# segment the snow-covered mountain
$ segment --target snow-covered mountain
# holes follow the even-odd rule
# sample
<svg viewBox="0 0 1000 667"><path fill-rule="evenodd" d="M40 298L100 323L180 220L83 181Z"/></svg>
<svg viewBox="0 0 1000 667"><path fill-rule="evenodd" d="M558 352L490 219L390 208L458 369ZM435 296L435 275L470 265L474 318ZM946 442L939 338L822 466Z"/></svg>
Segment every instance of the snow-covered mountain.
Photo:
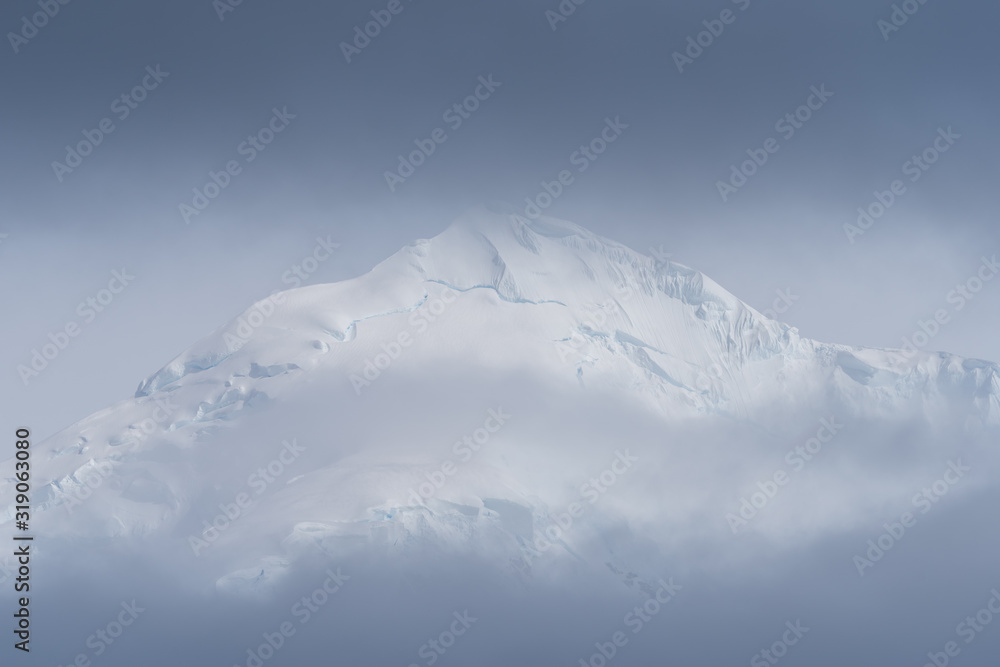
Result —
<svg viewBox="0 0 1000 667"><path fill-rule="evenodd" d="M331 554L372 550L397 556L441 550L472 550L515 572L529 572L551 557L573 558L596 543L613 570L628 579L621 546L638 535L663 552L679 537L678 526L728 533L725 515L782 461L784 452L829 424L871 424L928 432L1000 425L1000 366L945 354L855 348L805 339L792 326L769 319L697 271L674 262L660 262L570 223L546 218L535 222L486 210L470 213L433 239L416 241L357 279L273 293L142 381L134 397L88 417L38 446L35 471L47 533L71 539L149 536L173 540L191 554L220 556L220 587L258 585L301 554L316 548ZM868 470L855 458L836 458L839 472L808 471L824 516L808 519L813 530L845 525L898 488L889 473ZM784 506L782 529L762 518L757 527L777 538L794 523L796 507ZM850 461L854 494L830 504ZM615 526L633 538L608 539L606 526ZM7 507L2 519L9 529L14 508Z"/></svg>

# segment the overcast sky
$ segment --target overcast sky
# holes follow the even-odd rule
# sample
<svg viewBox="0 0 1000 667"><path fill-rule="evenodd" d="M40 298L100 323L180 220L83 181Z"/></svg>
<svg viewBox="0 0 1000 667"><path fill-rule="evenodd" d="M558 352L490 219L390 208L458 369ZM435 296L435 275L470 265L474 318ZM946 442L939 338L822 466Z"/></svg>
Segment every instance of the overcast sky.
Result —
<svg viewBox="0 0 1000 667"><path fill-rule="evenodd" d="M272 291L358 276L414 239L435 236L470 207L501 206L530 215L532 205L636 249L696 268L760 311L772 310L808 338L860 346L897 347L921 333L920 348L1000 361L997 196L1000 101L997 85L999 5L985 0L846 0L820 3L797 0L339 0L332 2L297 0L9 0L0 7L0 281L0 434L29 426L36 442L134 394L141 381ZM633 643L632 664L651 664L667 655L695 664L738 664L799 620L817 629L786 664L921 664L928 650L941 650L964 613L976 613L996 590L995 451L923 429L883 432L862 422L848 430L832 466L787 496L788 515L772 514L783 532L803 532L810 523L829 532L780 550L757 539L690 538L662 559L639 530L634 549L659 567L694 571L664 625ZM566 579L567 590L512 594L469 562L432 557L414 578L371 560L300 643L286 647L285 664L315 664L317 655L350 664L404 664L454 611L477 602L483 629L448 658L510 661L512 636L542 637L534 651L540 664L570 664L610 637L632 602L620 591L604 591L587 570ZM149 613L102 664L177 663L175 656L230 663L286 615L285 609L210 598L212 563L194 567L165 548L151 563L129 552L61 545L56 536L41 549L36 640L45 662L65 665L100 621L117 617L119 599L151 600ZM755 474L773 464L743 431L702 432L683 440L643 423L608 419L616 438L651 432L649 465L621 501L664 531L663 516L696 506L698 490L733 503ZM861 581L851 560L899 508L881 500L938 479L948 455L975 466L973 482L946 500L879 569ZM411 428L407 412L444 425L421 401L451 410L433 391L409 391L382 429ZM953 664L984 665L996 657L1000 620ZM252 422L210 454L250 461L244 444L261 435ZM347 428L367 434L350 445L378 445L382 432L356 410ZM326 429L336 416L322 396L299 407ZM297 570L288 597L315 590L322 580ZM692 511L690 531L724 530L720 510L712 523ZM620 534L611 519L593 524L601 545ZM603 402L566 408L600 421ZM215 460L191 448L191 468ZM650 489L669 491L669 502L647 501ZM561 430L548 440L579 445ZM166 534L163 541L184 550L183 538ZM816 517L849 516L842 527ZM848 513L856 500L873 516Z"/></svg>
<svg viewBox="0 0 1000 667"><path fill-rule="evenodd" d="M783 290L794 304L781 316L811 338L858 345L894 347L940 308L952 309L947 296L1000 249L995 214L998 97L995 82L997 6L983 1L926 3L895 30L890 2L807 3L754 0L664 3L591 0L563 18L555 1L509 0L503 3L403 0L391 14L387 2L246 1L225 12L208 0L69 2L47 19L34 1L16 0L0 9L2 77L0 268L4 317L1 395L8 423L28 424L45 436L132 394L140 381L205 335L275 289L292 286L284 274L314 251L318 237L341 246L305 282L333 281L362 273L412 239L436 235L468 207L503 201L521 210L565 169L574 177L546 211L636 248L673 254L671 259L697 268L758 309L769 308ZM1000 285L988 283L925 347L1000 360L996 331ZM24 382L17 368L71 322L81 329L38 376ZM122 269L135 278L92 321L79 304L99 294ZM407 178L387 183L386 173L439 130L433 153ZM861 234L844 231L898 178L893 204ZM600 136L610 118L619 136L592 160L574 153ZM768 158L738 189L719 189L751 155ZM206 203L194 194L213 181L228 184ZM936 143L925 170L908 163ZM243 143L262 130L266 144ZM197 215L179 208L208 203Z"/></svg>

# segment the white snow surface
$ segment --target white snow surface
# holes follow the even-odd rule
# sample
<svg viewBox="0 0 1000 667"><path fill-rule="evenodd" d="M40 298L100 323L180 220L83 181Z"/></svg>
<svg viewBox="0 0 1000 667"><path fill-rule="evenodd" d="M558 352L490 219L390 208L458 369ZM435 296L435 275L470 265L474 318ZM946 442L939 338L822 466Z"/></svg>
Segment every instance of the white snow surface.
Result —
<svg viewBox="0 0 1000 667"><path fill-rule="evenodd" d="M207 453L216 438L258 414L276 421L302 394L326 403L316 416L332 440L349 430L364 432L361 407L382 401L385 415L395 411L388 388L406 377L447 383L452 372L468 378L509 376L581 403L611 396L664 425L716 420L749 424L765 433L781 427L775 405L791 414L820 416L832 404L842 419L913 420L931 426L958 411L976 428L1000 425L1000 377L997 364L938 353L853 348L801 338L795 328L767 318L698 271L674 262L662 263L568 222L547 218L535 222L484 210L471 212L436 237L412 243L359 278L285 291L258 303L141 382L135 396L87 418L41 443L35 451L35 493L50 533L104 537L168 534L185 541L244 490L256 503L204 550L237 553L220 572L220 589L244 588L273 578L289 557L316 548L330 553L373 548L403 554L416 549L471 549L523 567L524 546L577 492L580 482L609 464L622 441L597 452L568 443L539 444L528 437L522 413L514 415L469 462L457 461L458 472L431 498L415 502L411 492L454 455L450 444L483 424L489 409L512 409L484 402L479 414L464 413L436 433L418 432L412 444L365 442L323 455L330 442L299 439L307 451L258 496L242 472L232 484L221 483L229 468L246 472L279 456L282 438L264 438L243 450ZM632 527L692 511L700 497L694 489L681 500L646 504ZM600 508L603 513L635 514L629 493L608 493ZM0 521L10 529L13 506L4 508ZM573 540L566 538L561 553L573 555ZM581 518L578 539L590 535Z"/></svg>

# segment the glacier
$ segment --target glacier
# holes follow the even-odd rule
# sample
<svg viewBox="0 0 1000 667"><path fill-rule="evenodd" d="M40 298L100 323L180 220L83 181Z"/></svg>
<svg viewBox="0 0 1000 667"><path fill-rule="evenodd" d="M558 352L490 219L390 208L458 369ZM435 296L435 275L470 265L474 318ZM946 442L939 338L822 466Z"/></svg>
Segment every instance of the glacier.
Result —
<svg viewBox="0 0 1000 667"><path fill-rule="evenodd" d="M623 536L639 533L667 553L684 535L726 530L722 517L742 491L761 451L774 453L831 413L846 422L906 431L994 433L1000 422L1000 377L997 364L939 353L857 348L805 339L792 326L767 318L703 274L676 262L656 260L565 221L549 218L532 221L482 208L468 213L434 238L416 241L356 279L286 290L260 301L142 381L133 397L91 416L41 443L35 475L41 488L40 518L49 533L70 540L170 536L174 543L218 555L218 588L230 590L272 583L290 560L315 552L331 555L375 552L406 559L414 554L475 553L515 578L532 577L539 569L594 549L613 571L639 576L620 554L631 537L607 538L603 528L624 521ZM700 428L714 429L746 446L656 447L639 435L645 473L674 479L675 489L644 501L635 490L608 489L595 504L595 518L552 540L544 535L577 502L590 471L602 471L626 430L564 425L584 413L611 415L682 441ZM304 411L311 422L310 465L276 478L240 519L213 533L212 521L244 485L233 471L267 461L283 432L268 440L261 423L293 424ZM899 488L854 463L858 493L806 521L795 507L753 528L773 540L792 540L851 525ZM474 425L500 397L514 418L467 460L456 460L458 430L446 421L458 412ZM357 435L362 423L378 423L399 410L415 416L406 436L389 424L375 435ZM697 473L731 481L733 489L723 501L689 472L672 471L680 460ZM425 382L453 384L448 402L419 397ZM819 495L835 495L831 479L816 481ZM12 505L1 513L0 526L11 531Z"/></svg>

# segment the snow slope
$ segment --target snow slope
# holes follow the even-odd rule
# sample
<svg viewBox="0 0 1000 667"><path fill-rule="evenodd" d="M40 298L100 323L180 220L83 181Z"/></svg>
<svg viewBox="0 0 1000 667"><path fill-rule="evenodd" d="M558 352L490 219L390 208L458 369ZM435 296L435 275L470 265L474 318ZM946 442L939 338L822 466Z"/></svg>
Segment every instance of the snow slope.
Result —
<svg viewBox="0 0 1000 667"><path fill-rule="evenodd" d="M565 399L570 407L550 413L554 423L610 401L629 406L650 424L738 423L766 437L833 411L842 419L914 421L932 428L957 421L987 428L1000 424L1000 375L996 364L942 354L854 348L803 339L793 327L767 318L697 271L673 262L661 263L565 221L546 219L534 222L487 211L474 211L433 239L414 242L357 279L290 290L267 297L142 381L134 397L84 419L38 446L35 475L49 532L67 536L169 535L195 552L252 554L252 572L280 572L287 558L316 547L328 552L375 548L399 553L431 549L471 549L523 571L537 559L530 545L565 503L589 498L580 481L612 465L628 440L609 442L588 425L568 441L539 426L546 414L529 414L538 395ZM215 534L203 528L243 491L255 500L247 516ZM671 513L694 513L699 492L693 487L683 500L644 508L646 523ZM480 408L435 403L415 386L442 384ZM240 588L263 581L235 567L246 559L232 556L219 586ZM310 425L300 441L306 452L281 458L283 443L296 439L294 424L307 403ZM627 495L601 494L601 514L628 514ZM413 492L434 477L448 482L425 498ZM275 460L270 482L250 479L253 470ZM481 453L451 443L488 436ZM272 437L256 430L263 422L289 425ZM489 410L514 415L494 430ZM655 452L638 468L663 465ZM435 477L449 461L459 470ZM9 529L13 508L7 507L1 519ZM412 420L408 431L389 422ZM483 378L505 378L486 389Z"/></svg>

